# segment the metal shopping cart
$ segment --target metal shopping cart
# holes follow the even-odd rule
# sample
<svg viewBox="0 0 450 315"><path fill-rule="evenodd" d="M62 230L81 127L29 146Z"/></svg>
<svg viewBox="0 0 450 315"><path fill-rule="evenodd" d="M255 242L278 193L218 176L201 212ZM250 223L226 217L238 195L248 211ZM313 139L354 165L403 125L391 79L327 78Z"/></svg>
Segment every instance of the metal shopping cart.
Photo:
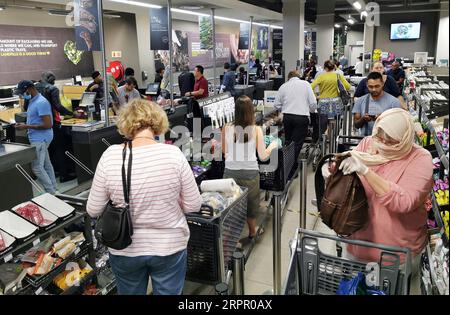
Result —
<svg viewBox="0 0 450 315"><path fill-rule="evenodd" d="M389 295L405 295L409 294L409 283L411 272L411 254L409 249L382 245L363 241L345 239L312 231L298 229L296 235L296 247L292 253L288 272L282 292L286 295L335 295L343 279L351 279L357 276L359 272L366 274L374 271L368 268L368 264L338 257L326 254L320 250L319 242L324 239L356 246L378 249L380 250L379 268L378 284L379 288ZM400 257L404 257L404 264L400 263Z"/></svg>

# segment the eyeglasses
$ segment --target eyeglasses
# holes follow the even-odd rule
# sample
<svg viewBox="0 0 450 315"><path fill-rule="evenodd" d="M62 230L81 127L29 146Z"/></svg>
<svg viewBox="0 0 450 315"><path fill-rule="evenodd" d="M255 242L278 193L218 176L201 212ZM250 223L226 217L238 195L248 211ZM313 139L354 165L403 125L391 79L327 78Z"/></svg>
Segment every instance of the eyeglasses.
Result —
<svg viewBox="0 0 450 315"><path fill-rule="evenodd" d="M373 138L386 145L390 145L394 146L400 144L400 141L395 140L389 137L384 138L384 137L378 134L376 135L374 135Z"/></svg>

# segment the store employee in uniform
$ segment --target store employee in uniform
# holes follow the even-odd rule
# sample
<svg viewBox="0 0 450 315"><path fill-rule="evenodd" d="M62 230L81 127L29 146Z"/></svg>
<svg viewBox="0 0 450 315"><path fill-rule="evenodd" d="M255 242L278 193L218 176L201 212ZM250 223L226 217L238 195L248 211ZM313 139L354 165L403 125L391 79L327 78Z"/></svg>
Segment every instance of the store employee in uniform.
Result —
<svg viewBox="0 0 450 315"><path fill-rule="evenodd" d="M36 148L37 157L32 163L32 170L37 177L39 182L44 188L47 193L55 194L57 189L54 170L49 157L48 148L53 139L53 131L52 127L53 123L52 108L48 100L38 92L32 81L24 80L19 83L15 93L28 102L27 115L27 119L26 124L17 124L16 127L19 130L27 130L30 144Z"/></svg>
<svg viewBox="0 0 450 315"><path fill-rule="evenodd" d="M369 91L369 94L359 98L356 102L353 109L355 128L360 129L361 135L366 136L372 135L372 129L377 118L386 110L394 108L402 108L400 101L396 98L383 90L384 84L382 73L376 72L371 72L367 78L367 87Z"/></svg>
<svg viewBox="0 0 450 315"><path fill-rule="evenodd" d="M192 92L188 92L184 95L188 97L194 96L197 100L201 99L206 98L209 96L208 87L208 82L204 76L204 70L203 66L199 65L198 64L195 68L194 73L195 80L194 91Z"/></svg>
<svg viewBox="0 0 450 315"><path fill-rule="evenodd" d="M86 89L86 92L95 92L96 94L96 99L100 99L104 97L103 84L104 84L103 79L100 72L98 71L94 71L92 75L93 82L90 83Z"/></svg>

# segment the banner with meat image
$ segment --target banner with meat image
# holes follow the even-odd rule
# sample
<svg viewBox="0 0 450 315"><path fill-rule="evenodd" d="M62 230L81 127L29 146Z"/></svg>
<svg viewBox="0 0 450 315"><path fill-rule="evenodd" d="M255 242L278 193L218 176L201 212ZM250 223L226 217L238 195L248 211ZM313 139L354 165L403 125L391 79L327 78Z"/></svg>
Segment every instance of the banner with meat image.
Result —
<svg viewBox="0 0 450 315"><path fill-rule="evenodd" d="M98 4L96 0L75 0L74 13L75 26L76 44L76 48L81 51L101 51L99 28L99 21Z"/></svg>

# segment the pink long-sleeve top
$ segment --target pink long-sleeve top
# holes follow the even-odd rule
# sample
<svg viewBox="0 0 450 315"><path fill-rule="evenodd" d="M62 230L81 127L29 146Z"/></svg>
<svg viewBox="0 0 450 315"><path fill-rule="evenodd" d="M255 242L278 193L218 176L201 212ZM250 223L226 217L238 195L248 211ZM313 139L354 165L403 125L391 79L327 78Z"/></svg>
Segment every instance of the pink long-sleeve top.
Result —
<svg viewBox="0 0 450 315"><path fill-rule="evenodd" d="M133 155L130 196L130 209L134 231L132 238L132 244L124 250L117 250L109 249L112 254L129 257L146 256L169 256L186 248L189 239L190 233L184 213L200 211L202 200L193 173L184 155L177 147L163 144L156 144L133 148ZM87 211L91 217L97 217L102 214L107 203L110 199L115 206L124 206L124 200L121 175L123 146L114 145L104 152L98 164L87 204ZM125 165L128 165L129 151L128 151Z"/></svg>
<svg viewBox="0 0 450 315"><path fill-rule="evenodd" d="M420 254L427 243L427 213L424 206L426 197L430 194L433 183L433 167L431 154L426 150L415 145L410 154L400 161L393 161L386 164L369 168L390 183L390 191L383 195L377 195L364 177L360 177L369 203L369 221L366 227L353 234L351 238L386 245L409 248L413 256ZM365 262L378 262L381 254L378 250L355 246L349 246L348 251L354 256ZM354 149L359 151L368 152L372 141L372 137L367 137Z"/></svg>

